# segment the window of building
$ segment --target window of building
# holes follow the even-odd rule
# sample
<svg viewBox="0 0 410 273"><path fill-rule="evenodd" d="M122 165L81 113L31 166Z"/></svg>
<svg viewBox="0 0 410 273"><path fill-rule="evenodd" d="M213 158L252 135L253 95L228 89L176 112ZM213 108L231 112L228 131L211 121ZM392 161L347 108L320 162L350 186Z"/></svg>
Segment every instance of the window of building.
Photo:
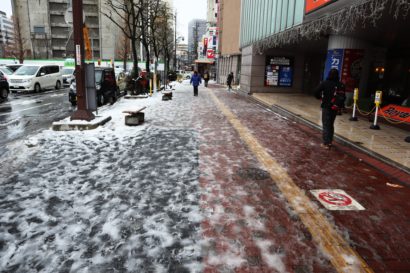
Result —
<svg viewBox="0 0 410 273"><path fill-rule="evenodd" d="M45 33L45 27L43 26L34 26L34 33Z"/></svg>

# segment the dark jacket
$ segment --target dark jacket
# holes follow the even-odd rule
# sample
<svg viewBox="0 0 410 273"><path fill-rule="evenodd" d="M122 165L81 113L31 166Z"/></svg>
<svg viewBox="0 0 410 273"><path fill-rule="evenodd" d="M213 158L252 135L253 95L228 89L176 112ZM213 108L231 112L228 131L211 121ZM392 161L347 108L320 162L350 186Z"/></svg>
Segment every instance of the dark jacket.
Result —
<svg viewBox="0 0 410 273"><path fill-rule="evenodd" d="M194 86L199 86L202 82L201 77L198 73L197 75L194 74L191 78L190 83Z"/></svg>
<svg viewBox="0 0 410 273"><path fill-rule="evenodd" d="M345 88L343 84L341 82L337 81L326 80L322 82L321 82L319 86L315 89L315 97L318 99L322 99L322 102L321 107L324 108L330 108L333 106L332 105L331 101L334 95L335 89L336 88L342 90L346 89Z"/></svg>
<svg viewBox="0 0 410 273"><path fill-rule="evenodd" d="M227 78L227 83L230 84L232 83L233 79L233 75L234 74L230 73Z"/></svg>

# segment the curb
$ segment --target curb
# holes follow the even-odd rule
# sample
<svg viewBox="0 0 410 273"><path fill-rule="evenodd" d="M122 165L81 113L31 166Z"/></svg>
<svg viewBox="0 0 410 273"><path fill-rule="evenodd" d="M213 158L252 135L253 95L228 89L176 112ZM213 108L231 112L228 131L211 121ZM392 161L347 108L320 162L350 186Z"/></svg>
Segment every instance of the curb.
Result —
<svg viewBox="0 0 410 273"><path fill-rule="evenodd" d="M379 170L386 175L393 178L403 185L410 186L410 168L406 167L362 146L358 145L339 135L335 134L335 140L342 145L340 149L352 156ZM299 122L316 131L321 131L322 127L277 105L269 105L265 102L261 101L242 91L238 91L237 94L245 97L249 100L255 103L272 110L288 118L293 121Z"/></svg>
<svg viewBox="0 0 410 273"><path fill-rule="evenodd" d="M73 122L53 122L52 126L52 130L57 131L72 131L77 130L81 131L86 130L92 130L97 128L98 127L103 125L112 119L110 115L106 117L102 118L97 121L93 122L92 121L88 123L81 122L77 123Z"/></svg>

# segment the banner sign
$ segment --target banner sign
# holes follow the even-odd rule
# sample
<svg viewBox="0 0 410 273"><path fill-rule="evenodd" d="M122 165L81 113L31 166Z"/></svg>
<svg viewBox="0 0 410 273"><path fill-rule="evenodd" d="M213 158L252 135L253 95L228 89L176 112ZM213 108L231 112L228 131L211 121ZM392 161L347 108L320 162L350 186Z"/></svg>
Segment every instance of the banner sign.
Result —
<svg viewBox="0 0 410 273"><path fill-rule="evenodd" d="M336 1L338 0L305 0L305 14L307 14L314 11L319 9L323 7Z"/></svg>
<svg viewBox="0 0 410 273"><path fill-rule="evenodd" d="M381 110L378 114L379 116L383 116L399 121L403 121L409 124L410 124L410 108L408 107L400 106L391 104L382 108Z"/></svg>
<svg viewBox="0 0 410 273"><path fill-rule="evenodd" d="M345 84L346 92L353 92L355 88L359 86L360 78L363 65L362 64L364 56L364 49L344 49L344 55L342 67L342 71L341 82Z"/></svg>
<svg viewBox="0 0 410 273"><path fill-rule="evenodd" d="M339 73L339 78L341 78L342 67L344 54L344 49L330 49L332 50L328 50L325 67L324 74L324 79L326 79L330 70L334 68L338 69Z"/></svg>
<svg viewBox="0 0 410 273"><path fill-rule="evenodd" d="M265 81L265 86L272 86L291 87L293 83L293 59L288 57L274 56L269 56L266 58Z"/></svg>

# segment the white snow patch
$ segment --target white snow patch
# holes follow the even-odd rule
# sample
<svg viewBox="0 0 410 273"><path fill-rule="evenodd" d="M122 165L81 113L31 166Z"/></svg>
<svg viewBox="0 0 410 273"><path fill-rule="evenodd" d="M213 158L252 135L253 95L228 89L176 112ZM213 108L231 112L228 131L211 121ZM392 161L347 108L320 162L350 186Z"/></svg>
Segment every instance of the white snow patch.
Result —
<svg viewBox="0 0 410 273"><path fill-rule="evenodd" d="M273 246L273 243L266 241L257 240L255 243L259 248L262 254L262 257L265 263L270 267L278 271L279 272L283 273L288 272L285 270L285 266L282 260L283 256L284 255L272 253L270 251L270 247Z"/></svg>

